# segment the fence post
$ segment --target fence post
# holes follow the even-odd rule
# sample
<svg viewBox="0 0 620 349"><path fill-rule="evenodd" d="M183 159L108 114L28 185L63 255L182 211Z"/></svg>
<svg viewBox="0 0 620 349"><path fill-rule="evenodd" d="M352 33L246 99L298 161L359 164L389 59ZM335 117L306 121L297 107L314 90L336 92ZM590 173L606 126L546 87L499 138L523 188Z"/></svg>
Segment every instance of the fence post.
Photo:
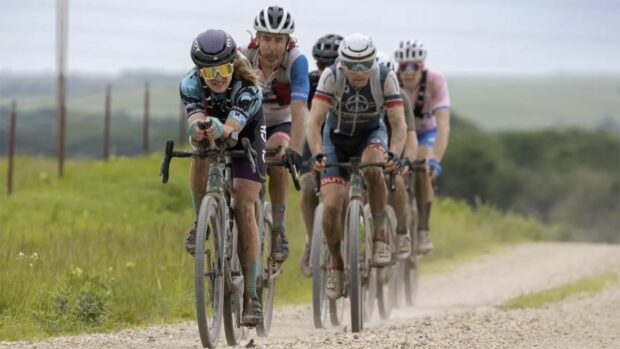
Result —
<svg viewBox="0 0 620 349"><path fill-rule="evenodd" d="M143 135L143 152L146 156L149 151L149 94L149 85L148 80L145 84L144 105L144 112Z"/></svg>
<svg viewBox="0 0 620 349"><path fill-rule="evenodd" d="M14 163L14 159L16 136L16 126L17 108L15 99L12 102L12 108L10 126L9 146L8 163L7 190L7 195L11 195L13 188L13 179Z"/></svg>
<svg viewBox="0 0 620 349"><path fill-rule="evenodd" d="M104 125L104 145L103 143L104 148L103 155L104 161L108 161L109 157L110 139L110 117L111 95L111 87L109 83L106 86L105 104Z"/></svg>
<svg viewBox="0 0 620 349"><path fill-rule="evenodd" d="M187 141L186 130L186 112L185 107L182 101L180 101L180 107L179 112L180 110L179 119L179 144L183 144Z"/></svg>
<svg viewBox="0 0 620 349"><path fill-rule="evenodd" d="M65 148L66 99L65 82L65 69L67 45L67 31L68 5L67 0L57 0L57 51L58 75L57 79L58 119L58 161L58 174L61 178L64 174Z"/></svg>

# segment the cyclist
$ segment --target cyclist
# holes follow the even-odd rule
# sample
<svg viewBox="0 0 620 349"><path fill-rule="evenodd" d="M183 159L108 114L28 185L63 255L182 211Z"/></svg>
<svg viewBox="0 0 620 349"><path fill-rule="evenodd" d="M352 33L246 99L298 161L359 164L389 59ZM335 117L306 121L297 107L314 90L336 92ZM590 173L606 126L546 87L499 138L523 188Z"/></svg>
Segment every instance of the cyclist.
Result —
<svg viewBox="0 0 620 349"><path fill-rule="evenodd" d="M427 52L422 43L418 41L400 41L400 46L395 52L395 59L399 63L398 76L402 87L406 92L413 107L418 143L417 160L425 160L426 166L426 172L416 172L416 196L419 214L418 245L418 253L424 254L430 252L433 247L429 234L429 220L433 195L432 180L441 174L442 168L440 163L446 151L449 139L450 127L450 102L447 84L443 76L436 72L426 69L425 64Z"/></svg>
<svg viewBox="0 0 620 349"><path fill-rule="evenodd" d="M204 140L226 142L226 146L232 146L237 132L239 138L247 137L258 154L257 167L261 175L265 173L264 164L265 138L266 128L261 107L261 97L258 85L258 78L245 58L238 54L236 43L230 35L221 30L207 30L196 37L191 48L191 58L195 65L183 79L180 85L180 94L187 113L188 132L194 149L204 146ZM258 273L258 228L254 213L254 205L259 196L261 184L257 175L253 173L249 162L244 159L233 159L232 170L235 220L239 231L239 239L238 254L241 261L244 278L244 301L242 322L249 325L256 325L262 319L262 312L256 291L256 281ZM205 194L208 175L209 164L207 159L194 158L191 163L190 174L193 207L197 218L201 201ZM196 234L194 226L186 243L186 250L194 255ZM212 125L204 131L198 125L208 119ZM232 149L242 149L240 144L236 144Z"/></svg>
<svg viewBox="0 0 620 349"><path fill-rule="evenodd" d="M295 46L295 42L290 35L294 32L295 26L292 16L286 9L278 6L269 6L259 11L254 20L254 28L257 33L248 46L241 48L242 53L247 57L258 74L263 94L263 110L267 127L267 148L282 146L287 156L291 156L299 166L303 160L299 154L303 136L303 124L309 87L308 76L308 60ZM287 169L283 167L275 167L267 169L270 176L269 191L272 207L273 226L272 231L272 257L278 262L283 262L288 257L289 249L284 225L288 187L288 178Z"/></svg>
<svg viewBox="0 0 620 349"><path fill-rule="evenodd" d="M315 191L317 184L315 175L308 166L305 166L306 162L312 157L308 143L304 141L303 154L304 165L300 169L302 190L300 204L302 214L306 228L306 239L300 262L301 273L307 277L311 276L310 257L310 248L312 235L315 210L318 204L318 198ZM319 82L321 74L325 68L335 63L338 53L338 48L343 37L336 34L327 34L318 39L312 50L312 54L315 60L318 69L309 73L310 89L308 103L308 109L311 109L311 102Z"/></svg>
<svg viewBox="0 0 620 349"><path fill-rule="evenodd" d="M331 257L331 264L326 285L326 293L332 300L342 296L344 265L340 250L342 231L342 208L345 197L345 188L348 173L337 167L325 168L326 162L342 162L353 156L361 156L363 162L386 162L389 171L396 171L400 164L399 156L404 146L406 128L397 78L394 72L375 63L376 49L370 37L360 34L351 34L340 43L338 61L322 73L312 104L307 133L309 145L313 155L310 162L314 171L321 172L321 191L324 208L323 228ZM363 171L369 187L369 198L374 223L372 263L376 266L385 266L391 261L391 252L387 241L385 212L387 197L387 191L381 168L369 167ZM392 143L388 153L386 127L384 121L385 113L392 126ZM321 136L321 126L324 121L325 126Z"/></svg>
<svg viewBox="0 0 620 349"><path fill-rule="evenodd" d="M408 223L409 202L403 173L396 174L396 191L388 191L388 202L394 209L398 221L397 230L397 254L402 258L406 258L411 252L411 240L408 229ZM413 113L405 91L401 88L400 94L403 101L403 105L407 130L407 137L406 144L401 155L405 159L415 159L417 152L417 138L415 128ZM395 72L397 67L396 62L383 52L377 52L377 63L386 67ZM389 136L390 132L390 125L388 119L386 123ZM408 166L404 166L406 171L408 171Z"/></svg>

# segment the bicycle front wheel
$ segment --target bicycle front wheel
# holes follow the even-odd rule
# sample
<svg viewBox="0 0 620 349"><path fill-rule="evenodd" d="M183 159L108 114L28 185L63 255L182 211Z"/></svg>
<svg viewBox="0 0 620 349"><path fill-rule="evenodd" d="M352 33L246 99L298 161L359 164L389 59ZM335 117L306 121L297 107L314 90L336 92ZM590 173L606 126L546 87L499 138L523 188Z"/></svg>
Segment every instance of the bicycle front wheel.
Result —
<svg viewBox="0 0 620 349"><path fill-rule="evenodd" d="M398 304L397 296L398 298L398 283L400 275L398 273L398 266L393 255L392 258L392 263L385 267L377 269L377 302L380 315L382 319L389 319L393 307ZM393 252L396 248L395 242L396 240L396 226L397 222L395 214L391 206L386 206L386 225L390 248Z"/></svg>
<svg viewBox="0 0 620 349"><path fill-rule="evenodd" d="M409 194L410 216L409 228L411 240L411 255L407 260L402 261L403 267L403 274L404 296L407 305L412 306L414 305L416 300L418 287L419 269L421 260L421 256L417 255L418 243L418 225L419 219L415 194L411 193Z"/></svg>
<svg viewBox="0 0 620 349"><path fill-rule="evenodd" d="M363 209L359 200L353 199L349 204L346 221L346 228L345 232L347 235L346 240L347 244L346 253L346 265L348 269L349 290L351 313L351 328L352 332L360 332L363 328L363 307L362 278L360 265L361 260L360 249L360 228L365 225L365 220L363 214Z"/></svg>
<svg viewBox="0 0 620 349"><path fill-rule="evenodd" d="M258 224L262 224L262 238L260 254L262 262L261 265L261 271L258 276L257 285L257 290L263 313L263 318L256 327L258 335L264 337L268 336L271 326L277 274L279 271L279 267L271 257L272 239L272 219L271 204L268 202L264 202L262 214L259 213L257 220Z"/></svg>
<svg viewBox="0 0 620 349"><path fill-rule="evenodd" d="M196 310L199 333L203 347L215 348L220 334L223 310L224 282L223 274L224 268L224 234L225 224L219 201L215 196L207 195L202 201L199 213L196 234L195 277Z"/></svg>
<svg viewBox="0 0 620 349"><path fill-rule="evenodd" d="M246 337L248 332L246 327L241 326L241 321L243 302L243 289L244 291L243 274L237 251L237 246L238 232L235 224L233 224L233 228L229 245L227 245L228 254L227 259L228 260L226 273L227 279L224 300L223 320L227 344L231 346L238 345L242 339Z"/></svg>

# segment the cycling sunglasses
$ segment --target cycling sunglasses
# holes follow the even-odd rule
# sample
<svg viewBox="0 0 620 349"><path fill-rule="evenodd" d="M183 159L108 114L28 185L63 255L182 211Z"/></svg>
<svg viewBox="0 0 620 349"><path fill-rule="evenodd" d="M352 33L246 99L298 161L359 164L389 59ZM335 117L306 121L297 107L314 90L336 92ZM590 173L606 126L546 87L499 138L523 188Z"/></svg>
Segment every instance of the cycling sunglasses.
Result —
<svg viewBox="0 0 620 349"><path fill-rule="evenodd" d="M209 67L199 68L200 73L202 77L206 80L210 80L215 79L218 73L222 78L224 78L229 76L233 73L234 67L233 63L226 63L221 65Z"/></svg>
<svg viewBox="0 0 620 349"><path fill-rule="evenodd" d="M342 61L342 63L346 68L348 70L354 72L365 72L369 71L372 67L374 63L374 60L370 60L368 61L358 62L354 62Z"/></svg>
<svg viewBox="0 0 620 349"><path fill-rule="evenodd" d="M419 70L422 66L422 62L404 62L399 65L399 71L404 72L411 71L413 72Z"/></svg>

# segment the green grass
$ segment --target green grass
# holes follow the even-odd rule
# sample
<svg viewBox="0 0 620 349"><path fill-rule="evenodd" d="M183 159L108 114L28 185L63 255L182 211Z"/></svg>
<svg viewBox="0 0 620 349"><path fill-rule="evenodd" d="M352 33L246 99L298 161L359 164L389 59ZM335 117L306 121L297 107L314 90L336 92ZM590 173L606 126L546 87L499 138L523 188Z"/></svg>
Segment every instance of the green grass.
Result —
<svg viewBox="0 0 620 349"><path fill-rule="evenodd" d="M15 189L13 196L0 195L0 340L30 339L89 331L109 331L127 327L194 319L193 260L183 250L186 234L193 221L188 183L188 161L174 159L169 185L160 184L158 174L160 155L156 154L147 157L127 158L117 157L106 163L98 161L67 161L64 179L57 179L55 161L43 158L18 158L16 162ZM523 241L553 238L554 232L535 221L512 215L504 215L489 207L482 205L474 209L461 202L444 199L435 201L432 221L435 250L424 262L424 267L452 265L502 246ZM291 255L278 282L276 301L278 305L307 303L311 298L311 282L298 272L298 261L306 234L299 211L299 195L292 190L288 206L287 223L291 248ZM0 183L5 184L6 160L0 158Z"/></svg>
<svg viewBox="0 0 620 349"><path fill-rule="evenodd" d="M595 76L545 75L526 77L477 77L447 76L453 108L463 117L473 121L480 127L487 130L520 130L561 127L583 127L589 129L599 126L604 120L613 120L616 126L620 126L620 76Z"/></svg>
<svg viewBox="0 0 620 349"><path fill-rule="evenodd" d="M572 295L588 293L593 294L600 292L609 284L618 282L619 278L618 274L611 272L605 272L594 276L580 279L580 280L549 289L520 296L510 300L499 306L502 309L540 308L548 304L560 301Z"/></svg>

